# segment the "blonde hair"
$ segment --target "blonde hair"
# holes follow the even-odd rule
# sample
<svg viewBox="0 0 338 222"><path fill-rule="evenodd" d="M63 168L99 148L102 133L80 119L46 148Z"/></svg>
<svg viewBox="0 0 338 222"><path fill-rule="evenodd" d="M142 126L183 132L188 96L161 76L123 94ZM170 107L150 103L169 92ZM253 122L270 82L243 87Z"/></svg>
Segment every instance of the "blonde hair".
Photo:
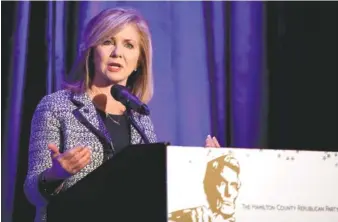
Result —
<svg viewBox="0 0 338 222"><path fill-rule="evenodd" d="M92 56L93 48L102 43L105 39L109 38L117 33L127 24L133 24L137 29L140 36L140 57L138 63L137 72L133 73L128 79L127 85L133 94L139 98L142 102L146 103L150 101L153 95L152 55L152 47L150 31L146 21L135 9L112 8L101 11L100 13L90 20L85 29L84 34L79 49L79 53L77 61L74 64L69 74L71 76L78 76L78 81L64 84L65 87L75 92L83 92L89 88L94 74Z"/></svg>

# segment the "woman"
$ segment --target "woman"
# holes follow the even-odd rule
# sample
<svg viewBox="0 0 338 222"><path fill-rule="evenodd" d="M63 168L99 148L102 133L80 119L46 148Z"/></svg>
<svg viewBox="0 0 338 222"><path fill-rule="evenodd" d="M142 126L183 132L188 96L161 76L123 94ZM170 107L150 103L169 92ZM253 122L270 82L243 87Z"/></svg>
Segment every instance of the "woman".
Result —
<svg viewBox="0 0 338 222"><path fill-rule="evenodd" d="M37 207L36 221L46 220L45 215L45 207L50 196L68 188L99 166L114 153L119 152L122 148L131 144L143 143L141 136L134 126L130 125L126 116L126 108L111 96L110 89L112 85L117 84L129 87L132 93L138 97L142 102L146 103L151 99L153 91L152 66L152 47L149 29L144 19L133 10L117 9L108 9L95 16L89 23L84 33L84 37L80 46L80 55L71 72L72 75L81 76L80 81L67 85L66 89L54 93L43 98L37 107L32 120L31 136L29 151L29 163L28 172L24 187L27 198ZM132 112L134 119L150 142L156 142L156 136L153 129L153 124L149 117Z"/></svg>
<svg viewBox="0 0 338 222"><path fill-rule="evenodd" d="M149 29L145 21L136 11L128 9L106 9L96 16L89 22L85 30L80 50L79 58L72 69L71 74L80 77L78 82L67 84L65 89L46 96L41 100L36 109L32 121L29 151L29 162L28 171L24 186L25 192L29 201L36 206L36 216L35 221L46 221L46 206L50 197L68 188L98 167L111 156L130 144L144 143L140 133L128 120L126 113L126 107L111 96L110 89L115 83L126 87L145 104L151 99L153 92L152 63L152 45ZM135 112L130 112L136 123L150 142L153 143L157 141L152 122L149 116L142 115ZM206 146L216 145L210 137L206 142Z"/></svg>

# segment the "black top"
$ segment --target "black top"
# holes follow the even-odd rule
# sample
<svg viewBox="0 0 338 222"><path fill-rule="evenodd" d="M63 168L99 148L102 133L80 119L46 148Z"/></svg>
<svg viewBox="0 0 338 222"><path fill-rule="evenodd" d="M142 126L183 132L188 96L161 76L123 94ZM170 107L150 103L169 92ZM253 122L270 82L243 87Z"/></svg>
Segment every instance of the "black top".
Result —
<svg viewBox="0 0 338 222"><path fill-rule="evenodd" d="M115 154L119 152L130 144L130 124L128 120L127 115L118 115L108 114L98 109L97 110L103 120L112 140L115 151ZM104 146L104 160L108 159L113 155L111 147L107 146Z"/></svg>

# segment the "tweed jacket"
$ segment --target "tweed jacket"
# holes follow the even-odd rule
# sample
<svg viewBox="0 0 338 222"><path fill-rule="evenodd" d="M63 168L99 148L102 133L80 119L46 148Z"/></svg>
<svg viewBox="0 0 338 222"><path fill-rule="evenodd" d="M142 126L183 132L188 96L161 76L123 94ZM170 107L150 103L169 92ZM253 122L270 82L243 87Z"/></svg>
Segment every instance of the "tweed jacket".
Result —
<svg viewBox="0 0 338 222"><path fill-rule="evenodd" d="M65 151L79 145L90 147L92 152L91 161L88 165L76 174L65 180L61 192L69 188L89 173L101 165L103 161L103 140L113 148L112 140L100 116L97 112L89 96L85 93L76 94L68 90L61 90L42 98L34 113L31 124L31 131L29 147L29 151L28 170L24 185L24 190L27 198L36 208L36 213L35 222L46 221L46 208L48 201L40 193L38 187L38 179L41 172L50 167L52 163L50 151L47 146L50 143L54 143L61 151ZM151 119L147 116L132 112L132 114L137 124L143 131L150 143L156 143L157 139ZM139 144L144 142L137 130L131 124L130 128L131 136L131 144Z"/></svg>

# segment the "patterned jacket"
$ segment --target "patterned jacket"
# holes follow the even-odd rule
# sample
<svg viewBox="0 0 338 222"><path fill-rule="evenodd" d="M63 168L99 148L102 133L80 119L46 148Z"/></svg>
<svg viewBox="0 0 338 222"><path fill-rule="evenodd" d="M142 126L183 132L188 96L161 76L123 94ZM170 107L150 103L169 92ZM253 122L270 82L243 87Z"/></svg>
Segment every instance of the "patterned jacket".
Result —
<svg viewBox="0 0 338 222"><path fill-rule="evenodd" d="M92 160L88 165L76 174L65 180L61 192L69 188L89 173L101 165L103 161L103 140L112 146L112 141L102 119L96 111L94 105L89 97L86 93L76 94L68 90L61 90L44 97L38 105L33 116L31 124L31 131L29 147L28 171L24 185L25 194L30 202L36 206L36 213L35 222L46 221L46 208L48 201L40 193L38 187L38 179L41 172L50 167L52 163L50 152L47 146L50 143L54 143L61 151L65 151L78 145L89 146L92 150ZM141 115L135 112L131 112L136 122L151 143L158 142L151 119L147 116ZM144 143L138 131L131 125L131 144L135 144Z"/></svg>

